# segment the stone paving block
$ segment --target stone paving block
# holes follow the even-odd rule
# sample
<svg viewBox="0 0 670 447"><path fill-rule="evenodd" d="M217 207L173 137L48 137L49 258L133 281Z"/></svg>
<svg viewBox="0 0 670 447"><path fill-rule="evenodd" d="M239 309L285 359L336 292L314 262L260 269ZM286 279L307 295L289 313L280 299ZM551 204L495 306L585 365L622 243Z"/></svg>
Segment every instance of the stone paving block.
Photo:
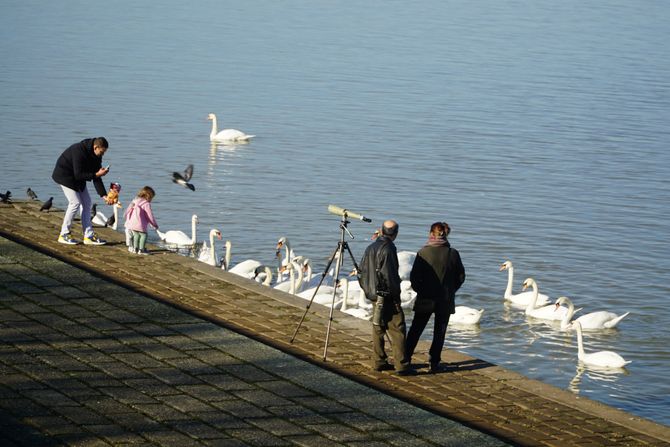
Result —
<svg viewBox="0 0 670 447"><path fill-rule="evenodd" d="M133 408L141 412L151 419L161 423L168 421L186 420L190 420L192 417L182 411L161 403L156 404L134 404Z"/></svg>
<svg viewBox="0 0 670 447"><path fill-rule="evenodd" d="M335 413L331 415L333 419L341 422L365 433L374 433L381 430L392 430L394 427L379 419L357 412L351 412L347 413Z"/></svg>
<svg viewBox="0 0 670 447"><path fill-rule="evenodd" d="M177 395L173 395L161 396L156 399L179 410L186 413L193 412L204 412L215 411L216 407L188 395L184 394Z"/></svg>
<svg viewBox="0 0 670 447"><path fill-rule="evenodd" d="M177 421L173 421L167 424L167 425L180 432L194 439L200 440L215 439L219 439L226 434L210 425L198 420L188 419L190 420Z"/></svg>
<svg viewBox="0 0 670 447"><path fill-rule="evenodd" d="M296 445L302 447L341 447L346 445L344 444L333 441L322 436L312 435L306 435L302 436L288 436L284 438ZM376 443L368 440L361 443L353 442L345 444L348 446L373 447L387 447L387 443Z"/></svg>
<svg viewBox="0 0 670 447"><path fill-rule="evenodd" d="M227 431L231 436L251 445L257 445L270 447L291 445L289 441L278 437L264 431L256 429L232 429Z"/></svg>
<svg viewBox="0 0 670 447"><path fill-rule="evenodd" d="M188 385L201 384L202 380L195 376L191 375L186 372L173 368L165 367L157 368L146 369L147 373L153 376L166 384L175 386L182 385Z"/></svg>
<svg viewBox="0 0 670 447"><path fill-rule="evenodd" d="M280 396L287 398L298 397L303 397L314 396L313 392L297 385L284 380L274 380L272 381L267 381L257 382L256 385L261 388Z"/></svg>
<svg viewBox="0 0 670 447"><path fill-rule="evenodd" d="M118 401L125 404L155 404L159 403L157 400L147 395L136 390L124 387L101 387L100 391Z"/></svg>
<svg viewBox="0 0 670 447"><path fill-rule="evenodd" d="M330 424L307 425L306 428L315 432L331 440L344 443L359 441L363 441L369 438L367 435L350 427L339 424L328 423Z"/></svg>
<svg viewBox="0 0 670 447"><path fill-rule="evenodd" d="M222 373L220 374L209 374L197 375L196 377L202 381L210 384L220 389L227 391L255 389L254 385L248 383L231 375Z"/></svg>
<svg viewBox="0 0 670 447"><path fill-rule="evenodd" d="M281 405L283 406L270 406L263 408L273 415L287 419L295 424L303 427L308 425L333 423L332 419L323 416L312 410L299 405L291 405L287 406Z"/></svg>
<svg viewBox="0 0 670 447"><path fill-rule="evenodd" d="M262 408L260 408L248 402L239 399L237 400L229 400L216 402L212 402L211 405L221 410L228 412L228 413L244 419L255 418L268 417L270 414Z"/></svg>
<svg viewBox="0 0 670 447"><path fill-rule="evenodd" d="M297 397L293 399L296 403L305 406L321 414L340 413L345 413L350 411L351 409L330 399L326 399L320 396L316 396L314 397Z"/></svg>
<svg viewBox="0 0 670 447"><path fill-rule="evenodd" d="M173 430L172 431L168 426L159 431L152 431L144 434L145 437L159 445L172 446L195 446L199 444L199 442L185 435Z"/></svg>
<svg viewBox="0 0 670 447"><path fill-rule="evenodd" d="M197 385L185 385L177 386L176 388L185 394L193 397L205 402L214 402L226 400L236 399L235 396L212 385L206 384L199 384Z"/></svg>
<svg viewBox="0 0 670 447"><path fill-rule="evenodd" d="M291 405L292 402L277 395L260 389L254 389L250 390L239 390L233 391L230 393L257 406L262 407L272 405L274 406Z"/></svg>
<svg viewBox="0 0 670 447"><path fill-rule="evenodd" d="M219 430L225 430L237 428L248 428L252 426L240 417L220 411L216 411L214 412L195 412L191 415L196 419L201 421Z"/></svg>

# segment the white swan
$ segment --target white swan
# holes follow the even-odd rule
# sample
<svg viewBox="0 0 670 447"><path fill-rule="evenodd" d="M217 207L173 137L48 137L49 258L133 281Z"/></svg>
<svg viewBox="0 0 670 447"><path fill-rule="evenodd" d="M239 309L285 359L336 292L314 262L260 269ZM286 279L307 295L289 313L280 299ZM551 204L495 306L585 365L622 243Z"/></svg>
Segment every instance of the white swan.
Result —
<svg viewBox="0 0 670 447"><path fill-rule="evenodd" d="M277 284L283 280L283 274L286 270L285 266L289 265L295 256L289 240L287 237L283 236L278 241L276 247L276 256L278 261L277 274ZM284 256L281 255L282 249L284 252Z"/></svg>
<svg viewBox="0 0 670 447"><path fill-rule="evenodd" d="M607 311L596 311L581 316L574 320L580 323L582 329L587 330L609 329L615 327L624 318L630 313L628 312L621 315L616 315L615 313ZM574 304L568 297L562 296L557 299L556 306L563 304L568 307L568 311L561 321L561 330L567 330L570 326L570 321L575 313Z"/></svg>
<svg viewBox="0 0 670 447"><path fill-rule="evenodd" d="M208 116L208 120L212 120L212 127L210 135L210 141L215 142L229 143L230 142L247 142L256 135L248 135L238 130L234 129L225 129L218 132L217 123L217 118L215 114L211 113Z"/></svg>
<svg viewBox="0 0 670 447"><path fill-rule="evenodd" d="M568 310L567 307L561 306L556 306L551 304L540 307L536 307L536 303L538 295L538 287L536 282L531 278L527 278L523 284L523 291L532 286L532 297L526 308L525 313L528 316L539 319L552 320L562 320L567 314Z"/></svg>
<svg viewBox="0 0 670 447"><path fill-rule="evenodd" d="M214 238L222 239L221 232L217 229L211 229L209 233L210 246L207 246L206 242L203 242L202 246L198 260L213 266L219 266L219 261L215 249L215 243Z"/></svg>
<svg viewBox="0 0 670 447"><path fill-rule="evenodd" d="M281 282L275 285L274 288L292 294L296 294L301 286L303 275L303 271L302 266L294 262L293 262L284 267L284 268L289 270L289 279Z"/></svg>
<svg viewBox="0 0 670 447"><path fill-rule="evenodd" d="M235 266L231 266L232 248L232 244L230 241L226 241L225 259L222 268L226 269L229 272L246 278L253 279L256 275L256 269L263 264L255 259L249 259L239 262Z"/></svg>
<svg viewBox="0 0 670 447"><path fill-rule="evenodd" d="M401 288L400 296L401 302L401 307L405 309L412 308L417 296L417 294L411 286L411 281L407 280L401 280L400 288Z"/></svg>
<svg viewBox="0 0 670 447"><path fill-rule="evenodd" d="M630 363L632 361L627 361L618 354L612 351L602 351L585 354L583 343L582 327L579 321L574 320L570 325L577 330L578 348L578 357L579 361L587 365L603 368L621 368Z"/></svg>
<svg viewBox="0 0 670 447"><path fill-rule="evenodd" d="M484 311L484 309L479 310L465 306L455 306L455 313L450 315L449 321L449 325L453 324L456 325L474 325L479 324Z"/></svg>
<svg viewBox="0 0 670 447"><path fill-rule="evenodd" d="M92 224L104 227L108 227L114 230L118 229L117 228L118 222L118 210L121 206L118 202L111 206L113 210L113 215L108 218L101 212L97 210L97 206L94 206L93 210L91 210L96 212L92 217Z"/></svg>
<svg viewBox="0 0 670 447"><path fill-rule="evenodd" d="M349 280L345 278L340 279L340 283L343 284L344 291L344 295L342 299L342 304L340 310L341 311L358 318L370 321L372 317L372 313L370 309L357 307L355 308L349 308L348 304L349 292ZM331 296L331 302L332 300L332 294Z"/></svg>
<svg viewBox="0 0 670 447"><path fill-rule="evenodd" d="M168 244L173 244L179 246L191 246L195 244L196 240L196 226L198 222L198 215L193 214L191 219L192 225L192 236L189 238L184 232L177 230L171 230L164 233L156 229L158 235L161 240Z"/></svg>
<svg viewBox="0 0 670 447"><path fill-rule="evenodd" d="M508 270L508 280L505 292L504 293L504 299L517 307L527 307L533 296L533 292L530 291L517 294L512 294L514 271L514 269L511 261L507 260L501 264L499 271ZM536 305L539 306L544 305L549 303L549 298L547 295L538 293Z"/></svg>
<svg viewBox="0 0 670 447"><path fill-rule="evenodd" d="M270 286L272 281L273 273L272 275L272 270L269 266L262 264L255 269L253 278L256 282L260 282L263 286Z"/></svg>
<svg viewBox="0 0 670 447"><path fill-rule="evenodd" d="M406 251L399 251L397 254L398 257L399 267L398 273L402 281L403 280L409 280L411 271L414 261L416 257L416 252Z"/></svg>

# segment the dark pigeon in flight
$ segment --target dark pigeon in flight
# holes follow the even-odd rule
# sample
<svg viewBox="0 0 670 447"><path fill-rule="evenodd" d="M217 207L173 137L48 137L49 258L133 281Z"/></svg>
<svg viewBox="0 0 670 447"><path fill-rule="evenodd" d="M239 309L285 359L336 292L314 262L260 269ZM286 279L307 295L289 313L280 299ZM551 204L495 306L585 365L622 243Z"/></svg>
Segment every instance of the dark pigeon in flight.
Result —
<svg viewBox="0 0 670 447"><path fill-rule="evenodd" d="M36 193L29 187L26 192L27 192L28 197L32 200L38 200L38 197Z"/></svg>
<svg viewBox="0 0 670 447"><path fill-rule="evenodd" d="M44 211L48 212L52 206L53 202L53 197L51 197L43 203L40 209L40 211Z"/></svg>
<svg viewBox="0 0 670 447"><path fill-rule="evenodd" d="M192 190L195 191L195 187L189 182L192 176L193 172L193 164L189 164L183 173L173 172L173 182L174 182Z"/></svg>

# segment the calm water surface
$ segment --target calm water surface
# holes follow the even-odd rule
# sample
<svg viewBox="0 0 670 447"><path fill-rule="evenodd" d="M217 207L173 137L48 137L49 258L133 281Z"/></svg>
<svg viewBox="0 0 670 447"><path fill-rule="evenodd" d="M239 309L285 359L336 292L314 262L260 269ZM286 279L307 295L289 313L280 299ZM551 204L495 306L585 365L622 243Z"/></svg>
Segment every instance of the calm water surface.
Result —
<svg viewBox="0 0 670 447"><path fill-rule="evenodd" d="M486 309L480 326L469 329L449 328L447 345L538 379L662 423L670 423L670 386L664 378L670 365L669 251L670 106L669 5L657 1L475 2L329 2L162 2L160 9L147 2L45 2L6 0L0 6L0 154L0 188L22 198L28 185L63 208L66 199L49 178L56 158L66 146L83 138L104 134L112 145L105 158L113 165L107 180L121 182L126 203L146 183L158 191L153 207L162 228L188 230L191 213L200 216L200 240L215 226L233 243L234 260L253 258L272 263L276 239L287 235L297 253L309 256L319 269L338 242L339 219L325 210L331 202L373 218L373 225L353 221L351 249L360 257L376 225L389 216L400 221L399 250L418 250L432 221L445 219L453 226L452 244L461 251L469 277L458 297L459 304ZM502 305L507 276L497 269L505 258L515 262L515 292L530 275L551 298L567 294L584 311L632 312L615 331L586 335L587 350L614 350L632 362L625 371L601 372L578 368L575 336L526 319L523 313ZM217 113L221 125L258 135L250 145L211 147L207 113ZM171 184L170 172L195 165L195 193Z"/></svg>

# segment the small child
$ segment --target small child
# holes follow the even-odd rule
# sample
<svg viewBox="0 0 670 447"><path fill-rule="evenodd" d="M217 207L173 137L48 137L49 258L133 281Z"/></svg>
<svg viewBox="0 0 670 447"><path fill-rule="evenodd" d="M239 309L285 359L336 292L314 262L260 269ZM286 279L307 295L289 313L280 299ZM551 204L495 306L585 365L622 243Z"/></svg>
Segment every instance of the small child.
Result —
<svg viewBox="0 0 670 447"><path fill-rule="evenodd" d="M131 230L132 234L132 250L128 251L143 255L147 255L148 253L145 247L147 236L147 226L149 224L157 230L159 228L153 215L150 203L155 196L155 192L150 186L145 186L138 192L137 197L133 200L124 213L125 223L126 230Z"/></svg>

